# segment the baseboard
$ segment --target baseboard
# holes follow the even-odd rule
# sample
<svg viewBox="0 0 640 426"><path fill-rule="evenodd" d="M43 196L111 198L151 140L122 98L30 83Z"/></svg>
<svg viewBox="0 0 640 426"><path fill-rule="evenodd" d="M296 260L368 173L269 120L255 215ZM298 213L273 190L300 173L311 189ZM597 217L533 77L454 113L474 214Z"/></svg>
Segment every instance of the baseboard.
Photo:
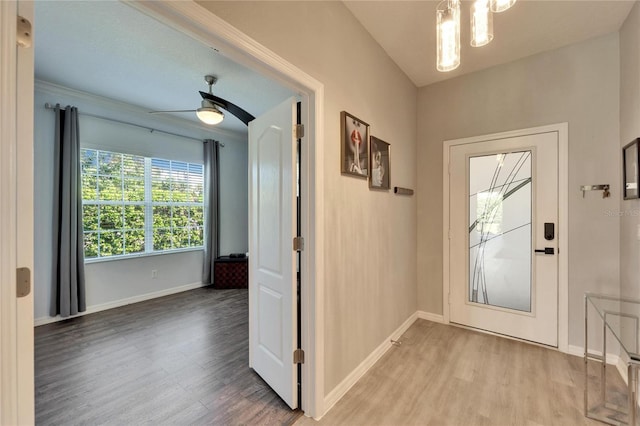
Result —
<svg viewBox="0 0 640 426"><path fill-rule="evenodd" d="M628 365L626 361L622 358L624 357L620 357L619 356L617 364L616 362L616 367L625 384L628 384L628 369L627 371Z"/></svg>
<svg viewBox="0 0 640 426"><path fill-rule="evenodd" d="M391 340L397 340L418 318L418 312L415 312L397 329L388 337L373 351L339 384L330 392L324 398L324 415L357 383L361 377L365 375L370 368L385 354L388 349L392 347Z"/></svg>
<svg viewBox="0 0 640 426"><path fill-rule="evenodd" d="M445 323L443 315L439 314L436 314L424 311L417 311L418 318L434 322L441 323Z"/></svg>
<svg viewBox="0 0 640 426"><path fill-rule="evenodd" d="M153 299L190 290L206 286L206 284L199 282L172 288L135 296L101 304L90 306L88 306L86 311L73 316L65 317L55 316L57 317L42 317L34 320L34 326L39 326L86 315L131 304Z"/></svg>
<svg viewBox="0 0 640 426"><path fill-rule="evenodd" d="M577 346L573 345L568 345L567 347L567 351L564 353L575 356L582 357L584 356L584 348L582 347Z"/></svg>
<svg viewBox="0 0 640 426"><path fill-rule="evenodd" d="M619 356L615 354L608 353L606 357L607 364L615 366L626 385L627 382L627 365L623 357ZM584 349L585 348L573 345L568 345L568 349L565 353L576 356L580 357L584 357ZM601 356L603 352L599 351L589 351L593 353L593 354Z"/></svg>
<svg viewBox="0 0 640 426"><path fill-rule="evenodd" d="M580 357L584 357L584 348L579 346L572 345L568 345L568 349L566 353L572 355ZM614 365L618 365L620 358L617 354L607 353L607 364ZM603 352L594 350L589 352L601 356Z"/></svg>

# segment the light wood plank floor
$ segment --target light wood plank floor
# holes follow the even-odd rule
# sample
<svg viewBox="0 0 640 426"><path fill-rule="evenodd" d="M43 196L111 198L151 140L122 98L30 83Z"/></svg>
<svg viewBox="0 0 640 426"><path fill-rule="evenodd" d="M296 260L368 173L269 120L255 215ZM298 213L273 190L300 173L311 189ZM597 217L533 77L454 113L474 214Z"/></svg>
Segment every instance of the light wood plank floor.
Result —
<svg viewBox="0 0 640 426"><path fill-rule="evenodd" d="M401 347L392 347L380 360L333 408L319 423L305 416L296 422L296 426L321 425L563 425L602 424L585 418L583 414L583 362L581 358L540 347L456 327L419 320L401 337ZM608 369L610 385L608 391L616 404L625 403L624 384L614 367ZM593 366L594 377L598 370Z"/></svg>
<svg viewBox="0 0 640 426"><path fill-rule="evenodd" d="M218 290L202 288L195 290L39 327L35 329L36 397L36 423L40 425L134 425L145 424L164 425L291 424L302 414L298 411L291 411L284 403L248 366L248 290Z"/></svg>

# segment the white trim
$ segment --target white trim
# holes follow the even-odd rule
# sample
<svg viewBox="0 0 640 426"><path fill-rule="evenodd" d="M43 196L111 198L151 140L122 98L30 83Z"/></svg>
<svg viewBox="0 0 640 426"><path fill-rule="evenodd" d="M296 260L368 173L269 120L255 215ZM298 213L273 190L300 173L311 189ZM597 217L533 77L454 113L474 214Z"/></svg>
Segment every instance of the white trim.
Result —
<svg viewBox="0 0 640 426"><path fill-rule="evenodd" d="M584 356L584 348L579 346L573 345L568 345L566 351L561 351L567 354L575 356L582 357ZM601 355L601 353L598 354Z"/></svg>
<svg viewBox="0 0 640 426"><path fill-rule="evenodd" d="M16 266L29 268L31 272L31 291L29 295L17 299L17 345L18 363L17 367L18 387L18 424L31 424L35 423L34 358L27 355L34 353L34 245L34 93L34 47L17 49L17 104L16 111L17 117L16 182L17 190L16 205L17 215L16 230L17 234L16 251ZM18 14L33 23L34 19L34 1L20 1L18 3Z"/></svg>
<svg viewBox="0 0 640 426"><path fill-rule="evenodd" d="M82 316L128 305L165 296L179 293L207 286L199 281L199 283L193 283L167 289L139 295L92 306L88 306L86 311L73 316L65 317L55 316L57 317L43 317L35 319L35 327Z"/></svg>
<svg viewBox="0 0 640 426"><path fill-rule="evenodd" d="M543 126L452 140L443 141L443 238L442 242L443 250L443 297L442 302L444 323L450 323L449 294L450 290L449 255L449 202L449 154L451 146L475 143L493 139L500 139L523 136L534 134L554 132L558 132L558 165L559 169L558 182L558 218L559 222L558 231L558 349L563 352L568 352L568 259L569 255L568 234L568 122Z"/></svg>
<svg viewBox="0 0 640 426"><path fill-rule="evenodd" d="M625 361L622 356L618 357L617 361L615 364L618 371L624 382L628 385L628 365Z"/></svg>
<svg viewBox="0 0 640 426"><path fill-rule="evenodd" d="M0 76L0 286L0 424L19 424L18 371L17 336L19 328L17 322L17 301L15 291L15 272L17 265L16 255L17 233L16 227L17 221L16 214L17 200L16 187L17 111L17 65L16 30L17 3L13 1L0 1ZM25 357L33 354L20 354Z"/></svg>
<svg viewBox="0 0 640 426"><path fill-rule="evenodd" d="M235 61L263 74L296 91L302 99L304 113L303 118L310 130L303 140L310 149L303 150L303 181L306 191L302 191L302 234L305 238L306 247L302 254L302 281L304 290L301 296L302 312L302 346L307 357L302 367L302 394L301 407L307 416L317 418L324 414L324 317L323 289L324 267L324 200L323 191L324 169L323 165L324 149L324 85L318 81L195 2L136 2L125 0L128 4L175 29L217 49L220 53Z"/></svg>
<svg viewBox="0 0 640 426"><path fill-rule="evenodd" d="M403 333L419 318L418 312L415 312L399 327L388 337L382 341L380 345L369 354L352 372L326 396L324 402L325 409L325 414L361 379L392 346L391 340L398 340ZM320 421L320 418L315 419Z"/></svg>
<svg viewBox="0 0 640 426"><path fill-rule="evenodd" d="M417 313L418 318L433 322L445 324L446 323L444 319L443 315L433 313L419 310Z"/></svg>
<svg viewBox="0 0 640 426"><path fill-rule="evenodd" d="M84 265L116 261L121 261L132 260L149 257L169 255L185 253L199 251L204 252L204 247L200 246L194 247L172 249L161 251L137 253L92 258L84 259Z"/></svg>
<svg viewBox="0 0 640 426"><path fill-rule="evenodd" d="M569 222L569 199L568 192L569 188L568 123L564 122L551 126L557 129L558 135L558 162L559 166L558 183L558 211L559 217L558 236L558 254L559 258L558 271L558 349L563 352L567 351L569 344L569 298L568 294L569 280L568 264L569 254L569 240L568 236Z"/></svg>
<svg viewBox="0 0 640 426"><path fill-rule="evenodd" d="M627 365L625 361L622 356L618 356L617 354L607 353L607 357L606 357L608 365L614 365L618 371L626 385L627 383ZM566 351L561 351L573 356L576 356L582 358L584 357L584 348L579 346L573 345L567 345ZM599 351L590 351L590 353L601 356L603 352Z"/></svg>

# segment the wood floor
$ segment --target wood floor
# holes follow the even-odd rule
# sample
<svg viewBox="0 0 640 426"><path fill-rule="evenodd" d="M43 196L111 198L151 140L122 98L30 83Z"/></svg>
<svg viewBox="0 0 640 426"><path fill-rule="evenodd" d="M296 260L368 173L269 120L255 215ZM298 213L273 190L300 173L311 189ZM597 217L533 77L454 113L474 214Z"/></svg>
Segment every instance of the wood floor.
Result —
<svg viewBox="0 0 640 426"><path fill-rule="evenodd" d="M195 290L39 327L35 329L36 401L36 423L40 425L188 425L291 424L302 414L298 411L291 411L284 403L248 366L248 290L218 290L202 288Z"/></svg>
<svg viewBox="0 0 640 426"><path fill-rule="evenodd" d="M429 425L602 425L583 416L583 362L581 358L532 345L442 324L419 320L401 337L401 347L392 347L370 371L318 422L306 417L299 419L296 425ZM624 384L615 368L608 368L609 384L608 391L614 403L625 403ZM593 376L599 371L594 366Z"/></svg>

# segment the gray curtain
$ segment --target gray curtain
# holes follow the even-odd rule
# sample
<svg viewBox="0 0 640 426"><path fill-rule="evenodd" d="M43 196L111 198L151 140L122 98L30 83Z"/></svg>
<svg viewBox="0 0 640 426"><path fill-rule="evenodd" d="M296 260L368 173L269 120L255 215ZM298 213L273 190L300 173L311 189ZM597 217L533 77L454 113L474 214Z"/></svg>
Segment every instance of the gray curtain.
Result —
<svg viewBox="0 0 640 426"><path fill-rule="evenodd" d="M79 129L77 108L68 106L63 110L58 103L55 108L55 135L53 189L53 246L52 297L51 316L59 315L66 317L86 310L83 240L82 205Z"/></svg>
<svg viewBox="0 0 640 426"><path fill-rule="evenodd" d="M204 266L202 282L206 284L213 284L214 280L214 261L219 255L219 142L209 139L204 141L204 200L205 204L204 227Z"/></svg>

